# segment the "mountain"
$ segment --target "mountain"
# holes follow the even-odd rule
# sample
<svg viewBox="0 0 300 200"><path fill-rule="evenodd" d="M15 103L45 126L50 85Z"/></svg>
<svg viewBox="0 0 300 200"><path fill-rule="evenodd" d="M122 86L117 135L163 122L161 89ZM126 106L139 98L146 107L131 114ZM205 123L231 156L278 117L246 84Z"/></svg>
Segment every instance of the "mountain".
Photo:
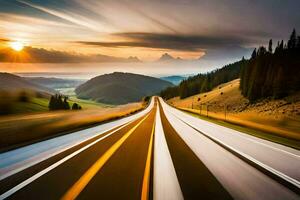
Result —
<svg viewBox="0 0 300 200"><path fill-rule="evenodd" d="M180 82L186 78L182 76L167 76L165 77L161 77L160 79L173 83L175 85L179 85Z"/></svg>
<svg viewBox="0 0 300 200"><path fill-rule="evenodd" d="M164 53L158 60L158 62L165 62L177 60L169 54L168 53Z"/></svg>
<svg viewBox="0 0 300 200"><path fill-rule="evenodd" d="M141 62L141 60L136 56L131 56L127 58L127 61L130 62Z"/></svg>
<svg viewBox="0 0 300 200"><path fill-rule="evenodd" d="M75 91L78 97L84 99L89 99L100 102L110 104L126 104L126 103L139 101L145 96L156 94L162 90L173 85L172 83L156 78L147 76L129 73L115 72L111 74L100 75L96 77L77 87Z"/></svg>
<svg viewBox="0 0 300 200"><path fill-rule="evenodd" d="M52 94L50 93L55 93L55 91L51 89L35 83L29 81L24 78L21 77L13 74L7 73L0 73L0 90L4 90L6 91L13 92L23 90L27 90L41 92L47 93Z"/></svg>
<svg viewBox="0 0 300 200"><path fill-rule="evenodd" d="M54 89L69 88L75 88L85 82L81 79L67 79L55 78L37 77L26 77L25 79L33 83L44 86L50 88Z"/></svg>

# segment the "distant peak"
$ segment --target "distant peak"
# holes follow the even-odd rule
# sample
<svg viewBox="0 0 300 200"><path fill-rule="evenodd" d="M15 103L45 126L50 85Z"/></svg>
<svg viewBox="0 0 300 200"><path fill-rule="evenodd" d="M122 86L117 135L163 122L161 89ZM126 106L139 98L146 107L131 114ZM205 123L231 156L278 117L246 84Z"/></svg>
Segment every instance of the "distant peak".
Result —
<svg viewBox="0 0 300 200"><path fill-rule="evenodd" d="M171 54L165 53L159 58L158 62L159 61L170 61L176 59L170 55Z"/></svg>
<svg viewBox="0 0 300 200"><path fill-rule="evenodd" d="M130 56L126 59L130 62L141 62L141 60L136 56Z"/></svg>

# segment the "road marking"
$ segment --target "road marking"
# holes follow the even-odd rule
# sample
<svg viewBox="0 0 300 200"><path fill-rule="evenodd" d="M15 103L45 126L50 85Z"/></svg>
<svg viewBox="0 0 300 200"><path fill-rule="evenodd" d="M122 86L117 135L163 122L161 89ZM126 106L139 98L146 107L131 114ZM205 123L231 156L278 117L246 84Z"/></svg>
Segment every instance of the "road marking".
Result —
<svg viewBox="0 0 300 200"><path fill-rule="evenodd" d="M153 138L155 126L155 122L154 121L152 129L151 136L149 144L148 152L147 156L146 165L144 173L142 188L142 191L141 200L148 200L149 196L149 192L150 174L151 162L153 142Z"/></svg>
<svg viewBox="0 0 300 200"><path fill-rule="evenodd" d="M272 141L257 137L232 129L219 125L203 120L199 118L194 117L183 112L175 108L170 106L162 100L160 98L159 100L170 107L166 108L168 109L168 111L174 114L175 114L174 112L178 113L176 114L177 116L179 112L182 118L183 117L187 119L186 117L191 118L193 118L201 121L205 123L206 123L206 125L212 128L217 128L215 127L221 128L225 130L228 130L233 131L238 133L237 136L256 143L270 148L278 151L296 157L298 160L300 157L300 155L298 155L294 153L288 151L271 145L257 140L257 139L264 140L267 142L271 143ZM282 145L278 143L276 143L274 144L280 145ZM228 132L226 133L231 134L233 133L228 133ZM288 147L286 148L290 148L292 147Z"/></svg>
<svg viewBox="0 0 300 200"><path fill-rule="evenodd" d="M65 162L85 150L102 140L108 137L114 133L118 131L128 125L131 122L129 122L116 129L110 133L104 136L85 146L69 155L65 157L57 162L53 164L41 171L29 178L17 185L11 189L0 195L0 200L4 199L10 196L16 192L24 187L37 179Z"/></svg>
<svg viewBox="0 0 300 200"><path fill-rule="evenodd" d="M61 148L57 148L56 151L49 153L49 150L45 152L41 153L41 155L39 155L38 159L32 162L26 163L17 163L18 168L15 169L11 171L8 171L8 173L3 173L3 176L1 173L1 168L0 171L0 181L19 172L24 170L32 166L41 162L57 155L63 152L81 144L88 141L98 137L105 133L109 132L122 125L118 125L99 132L92 136L90 136L80 141L74 143L68 146L64 146ZM133 120L122 124L124 125L129 123L133 121ZM48 153L48 154L44 154L47 153Z"/></svg>
<svg viewBox="0 0 300 200"><path fill-rule="evenodd" d="M197 156L208 168L232 196L235 199L265 199L277 199L297 199L296 194L281 184L275 181L244 161L229 152L203 136L185 124L169 112L166 112L167 118L171 124L180 136L197 155ZM236 177L235 181L232 177Z"/></svg>
<svg viewBox="0 0 300 200"><path fill-rule="evenodd" d="M195 126L190 123L183 120L177 115L174 113L170 112L171 114L184 123L192 128L212 141L225 149L246 162L262 172L267 175L268 175L278 181L277 179L279 178L279 181L290 189L291 189L298 194L300 194L300 182L297 180L273 168L257 160L251 156L247 154L242 152L235 148L223 142L219 139L213 136L207 134L199 130ZM269 174L265 173L264 172L265 169L265 172L269 172Z"/></svg>
<svg viewBox="0 0 300 200"><path fill-rule="evenodd" d="M120 147L125 141L137 128L150 114L151 113L149 113L136 125L131 129L124 135L105 152L78 180L66 193L62 198L62 200L72 200L76 198L80 193L87 185L90 181L104 165L109 159Z"/></svg>
<svg viewBox="0 0 300 200"><path fill-rule="evenodd" d="M89 140L97 137L104 133L109 132L118 127L131 122L143 116L149 112L153 107L154 103L154 99L152 97L151 100L147 107L142 111L138 113L112 122L108 122L94 127L88 128L84 130L74 132L54 138L33 144L10 151L2 153L0 153L0 181L19 172L43 161L62 152L80 144ZM57 144L55 139L65 139L69 135L72 137L73 134L75 137L80 136L74 140L70 141L69 139L66 140L58 146L52 146L52 148L40 148L46 146L50 146L54 143ZM94 132L94 129L101 126L105 128ZM33 148L37 148L35 153L29 153ZM81 134L82 131L88 131L88 134ZM51 140L53 143L49 144L46 142L50 142Z"/></svg>
<svg viewBox="0 0 300 200"><path fill-rule="evenodd" d="M155 124L154 152L154 156L153 191L153 199L156 200L164 199L165 200L182 200L184 199L179 183L174 166L168 147L164 133L161 120L160 113L160 108L158 105L157 110Z"/></svg>

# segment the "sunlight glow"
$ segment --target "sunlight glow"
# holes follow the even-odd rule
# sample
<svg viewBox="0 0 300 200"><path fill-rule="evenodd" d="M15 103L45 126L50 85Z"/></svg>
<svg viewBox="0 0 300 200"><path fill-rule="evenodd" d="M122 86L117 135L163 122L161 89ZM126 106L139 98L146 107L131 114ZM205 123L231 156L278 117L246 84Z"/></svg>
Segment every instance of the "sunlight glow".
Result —
<svg viewBox="0 0 300 200"><path fill-rule="evenodd" d="M11 48L16 51L20 51L24 48L24 44L22 42L18 41L13 41L15 42L11 42L10 45Z"/></svg>

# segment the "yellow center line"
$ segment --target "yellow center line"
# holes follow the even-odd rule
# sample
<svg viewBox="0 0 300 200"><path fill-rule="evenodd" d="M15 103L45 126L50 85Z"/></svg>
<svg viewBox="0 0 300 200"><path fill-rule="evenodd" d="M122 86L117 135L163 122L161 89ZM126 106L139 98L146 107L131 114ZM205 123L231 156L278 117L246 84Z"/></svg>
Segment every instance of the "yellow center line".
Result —
<svg viewBox="0 0 300 200"><path fill-rule="evenodd" d="M144 117L140 122L131 129L120 139L115 143L97 160L80 178L65 194L62 198L62 200L72 200L76 198L80 193L87 185L90 181L103 166L109 159L119 148L124 142L136 129L150 114L150 113Z"/></svg>
<svg viewBox="0 0 300 200"><path fill-rule="evenodd" d="M149 196L149 189L150 175L151 161L152 153L153 139L155 123L153 123L152 132L151 131L151 136L149 144L148 152L147 156L146 165L144 173L142 188L142 191L141 200L148 200Z"/></svg>

